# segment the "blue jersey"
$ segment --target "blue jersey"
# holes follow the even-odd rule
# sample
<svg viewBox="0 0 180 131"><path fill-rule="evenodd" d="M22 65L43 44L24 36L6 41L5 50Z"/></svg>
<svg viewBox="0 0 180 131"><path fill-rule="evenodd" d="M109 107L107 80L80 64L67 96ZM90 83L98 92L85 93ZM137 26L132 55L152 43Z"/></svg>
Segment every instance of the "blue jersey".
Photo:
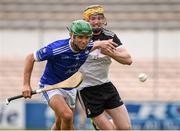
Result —
<svg viewBox="0 0 180 131"><path fill-rule="evenodd" d="M42 61L47 60L46 66L43 74L41 77L40 82L41 84L50 85L56 84L68 78L78 71L78 70L83 63L84 63L87 58L90 51L93 46L93 44L94 43L90 42L89 43L85 50L80 52L75 52L72 48L70 44L70 37L69 39L61 40L56 41L42 48L34 53L35 60L38 61Z"/></svg>

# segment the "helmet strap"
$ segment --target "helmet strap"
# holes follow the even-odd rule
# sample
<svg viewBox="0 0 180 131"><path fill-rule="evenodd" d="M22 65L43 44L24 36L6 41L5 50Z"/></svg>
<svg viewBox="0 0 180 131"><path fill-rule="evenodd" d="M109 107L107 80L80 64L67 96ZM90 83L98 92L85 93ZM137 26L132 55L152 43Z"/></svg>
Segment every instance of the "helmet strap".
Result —
<svg viewBox="0 0 180 131"><path fill-rule="evenodd" d="M105 15L104 17L104 21L103 22L104 26L107 26L107 21Z"/></svg>

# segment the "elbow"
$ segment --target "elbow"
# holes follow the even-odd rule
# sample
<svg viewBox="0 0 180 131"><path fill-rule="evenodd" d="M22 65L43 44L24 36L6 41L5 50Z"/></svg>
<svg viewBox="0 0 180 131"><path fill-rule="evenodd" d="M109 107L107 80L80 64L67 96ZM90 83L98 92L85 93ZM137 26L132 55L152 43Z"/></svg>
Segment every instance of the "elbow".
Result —
<svg viewBox="0 0 180 131"><path fill-rule="evenodd" d="M120 63L124 65L131 65L132 64L132 60L130 60L132 59L128 60L122 62L122 61L118 63Z"/></svg>
<svg viewBox="0 0 180 131"><path fill-rule="evenodd" d="M26 56L26 61L30 61L34 62L35 61L33 53L29 54Z"/></svg>
<svg viewBox="0 0 180 131"><path fill-rule="evenodd" d="M127 65L131 65L133 62L131 58L129 61L128 59Z"/></svg>
<svg viewBox="0 0 180 131"><path fill-rule="evenodd" d="M130 56L127 60L126 58L126 62L123 64L130 65L133 63L133 62Z"/></svg>
<svg viewBox="0 0 180 131"><path fill-rule="evenodd" d="M128 65L131 65L133 62L132 58L129 54L128 63Z"/></svg>

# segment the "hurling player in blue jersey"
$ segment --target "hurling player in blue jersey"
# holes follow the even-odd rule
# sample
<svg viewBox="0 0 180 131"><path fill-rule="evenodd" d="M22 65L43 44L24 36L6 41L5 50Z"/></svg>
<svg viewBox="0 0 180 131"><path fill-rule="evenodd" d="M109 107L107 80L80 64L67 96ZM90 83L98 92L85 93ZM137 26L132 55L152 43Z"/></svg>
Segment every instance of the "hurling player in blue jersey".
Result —
<svg viewBox="0 0 180 131"><path fill-rule="evenodd" d="M72 22L71 26L69 28L70 38L56 41L38 50L34 53L30 53L26 58L24 72L23 88L22 93L25 98L31 98L31 92L32 90L30 82L31 75L33 68L34 62L39 62L47 60L46 66L42 76L40 80L40 87L43 88L47 85L53 85L58 83L68 78L78 71L80 67L86 60L90 51L98 48L105 49L113 50L116 48L111 41L100 41L92 43L90 40L92 35L92 29L91 25L87 22L83 20L77 20ZM61 89L55 89L55 90L44 92L43 95L47 101L50 107L54 110L55 114L55 122L52 127L52 130L60 130L58 129L67 130L73 130L73 112L71 109L75 108L76 89L69 90Z"/></svg>

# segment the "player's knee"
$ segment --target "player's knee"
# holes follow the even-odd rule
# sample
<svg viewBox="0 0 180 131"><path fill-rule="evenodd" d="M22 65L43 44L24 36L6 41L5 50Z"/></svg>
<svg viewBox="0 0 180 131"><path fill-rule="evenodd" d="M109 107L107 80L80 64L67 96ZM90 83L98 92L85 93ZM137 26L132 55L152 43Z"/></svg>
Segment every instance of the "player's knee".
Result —
<svg viewBox="0 0 180 131"><path fill-rule="evenodd" d="M130 123L127 127L127 130L131 130L132 128Z"/></svg>
<svg viewBox="0 0 180 131"><path fill-rule="evenodd" d="M131 129L131 124L127 124L125 128L127 130L131 130L132 128Z"/></svg>
<svg viewBox="0 0 180 131"><path fill-rule="evenodd" d="M132 128L130 123L126 123L128 124L122 124L124 125L117 126L117 130L131 130Z"/></svg>
<svg viewBox="0 0 180 131"><path fill-rule="evenodd" d="M62 116L63 118L62 119L67 122L71 122L73 119L73 112L64 112Z"/></svg>

